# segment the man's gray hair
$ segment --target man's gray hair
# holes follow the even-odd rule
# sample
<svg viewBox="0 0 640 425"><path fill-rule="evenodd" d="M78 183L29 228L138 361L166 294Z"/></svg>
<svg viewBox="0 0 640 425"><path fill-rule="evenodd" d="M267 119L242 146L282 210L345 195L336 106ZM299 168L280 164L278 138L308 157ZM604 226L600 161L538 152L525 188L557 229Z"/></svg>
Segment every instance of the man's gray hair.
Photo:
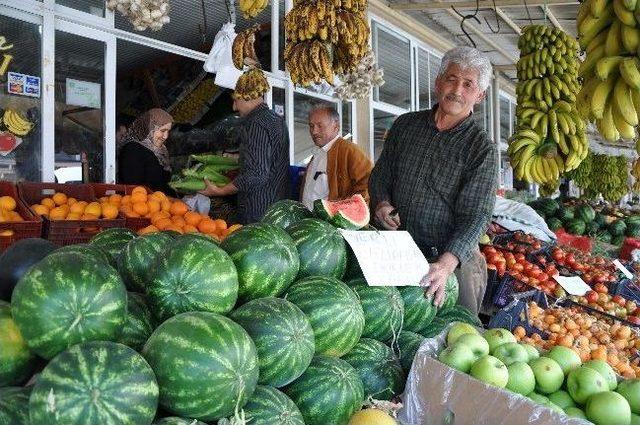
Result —
<svg viewBox="0 0 640 425"><path fill-rule="evenodd" d="M336 107L333 103L327 102L317 102L312 104L309 113L309 118L313 113L322 111L327 113L330 119L336 122L340 123L340 116Z"/></svg>
<svg viewBox="0 0 640 425"><path fill-rule="evenodd" d="M452 49L447 52L442 59L438 74L438 78L444 75L450 65L455 64L459 66L464 70L469 69L475 70L478 74L478 85L481 91L485 91L489 86L493 71L491 63L487 56L477 49L465 46L460 46Z"/></svg>

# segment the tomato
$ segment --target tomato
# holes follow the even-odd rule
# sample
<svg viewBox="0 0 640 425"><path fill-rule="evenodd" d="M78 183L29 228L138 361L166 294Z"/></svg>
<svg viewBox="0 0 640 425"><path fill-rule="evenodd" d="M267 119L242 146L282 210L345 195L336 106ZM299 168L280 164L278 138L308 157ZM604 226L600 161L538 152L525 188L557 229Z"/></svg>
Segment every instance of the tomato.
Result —
<svg viewBox="0 0 640 425"><path fill-rule="evenodd" d="M496 249L492 246L485 246L484 248L483 246L482 252L486 255L495 254L497 253Z"/></svg>
<svg viewBox="0 0 640 425"><path fill-rule="evenodd" d="M585 296L586 299L589 304L594 303L594 304L597 303L598 299L598 294L594 291L589 291Z"/></svg>
<svg viewBox="0 0 640 425"><path fill-rule="evenodd" d="M524 276L522 276L519 280L524 283L528 283L527 284L531 281L530 280L528 277Z"/></svg>
<svg viewBox="0 0 640 425"><path fill-rule="evenodd" d="M530 286L539 287L541 283L540 280L539 280L535 278L530 278L529 281Z"/></svg>
<svg viewBox="0 0 640 425"><path fill-rule="evenodd" d="M639 316L640 318L640 307L638 307L633 313L634 316Z"/></svg>
<svg viewBox="0 0 640 425"><path fill-rule="evenodd" d="M565 256L564 252L562 250L555 248L552 252L552 257L554 261L557 261L564 260Z"/></svg>
<svg viewBox="0 0 640 425"><path fill-rule="evenodd" d="M533 269L534 265L530 263L526 262L524 265L524 270L528 272L529 272Z"/></svg>
<svg viewBox="0 0 640 425"><path fill-rule="evenodd" d="M541 244L538 242L534 242L532 245L533 249L536 250L540 250L541 248Z"/></svg>
<svg viewBox="0 0 640 425"><path fill-rule="evenodd" d="M524 266L522 264L518 263L515 263L510 269L514 271L521 272L525 271L524 270Z"/></svg>
<svg viewBox="0 0 640 425"><path fill-rule="evenodd" d="M640 317L636 316L628 316L626 320L633 324L640 325Z"/></svg>
<svg viewBox="0 0 640 425"><path fill-rule="evenodd" d="M625 307L626 305L626 299L619 295L615 295L614 297L613 295L612 301L622 307Z"/></svg>
<svg viewBox="0 0 640 425"><path fill-rule="evenodd" d="M554 264L552 264L545 267L545 274L546 272L549 276L553 276L558 273L558 271Z"/></svg>
<svg viewBox="0 0 640 425"><path fill-rule="evenodd" d="M513 265L517 264L515 258L511 257L507 257L506 259L506 263L507 267L511 268Z"/></svg>
<svg viewBox="0 0 640 425"><path fill-rule="evenodd" d="M514 257L515 257L516 261L521 262L527 261L526 260L526 258L524 254L520 253L516 253Z"/></svg>
<svg viewBox="0 0 640 425"><path fill-rule="evenodd" d="M604 283L608 281L608 275L604 273L599 273L595 275L594 280L597 283Z"/></svg>
<svg viewBox="0 0 640 425"><path fill-rule="evenodd" d="M594 290L599 293L606 294L608 293L608 289L604 284L600 283L599 283L595 285L594 286Z"/></svg>

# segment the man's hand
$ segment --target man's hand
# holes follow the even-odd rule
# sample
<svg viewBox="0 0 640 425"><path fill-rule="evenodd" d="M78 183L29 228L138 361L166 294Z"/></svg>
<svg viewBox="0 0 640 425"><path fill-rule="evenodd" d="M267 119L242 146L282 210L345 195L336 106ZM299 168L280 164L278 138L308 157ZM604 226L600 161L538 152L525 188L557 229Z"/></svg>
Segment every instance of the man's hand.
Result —
<svg viewBox="0 0 640 425"><path fill-rule="evenodd" d="M430 268L428 274L424 277L419 285L427 289L424 296L428 298L435 295L434 304L436 307L440 307L444 301L445 295L445 287L447 279L455 270L459 262L456 256L447 252L440 257L437 262L430 264Z"/></svg>
<svg viewBox="0 0 640 425"><path fill-rule="evenodd" d="M390 230L397 230L401 224L399 216L397 213L392 215L391 212L395 210L394 206L392 206L388 201L384 201L379 203L377 207L375 212L375 216L377 220L385 229Z"/></svg>
<svg viewBox="0 0 640 425"><path fill-rule="evenodd" d="M206 186L204 190L199 191L200 194L211 197L212 196L222 196L222 190L218 187L210 182L209 180L205 179L204 181Z"/></svg>

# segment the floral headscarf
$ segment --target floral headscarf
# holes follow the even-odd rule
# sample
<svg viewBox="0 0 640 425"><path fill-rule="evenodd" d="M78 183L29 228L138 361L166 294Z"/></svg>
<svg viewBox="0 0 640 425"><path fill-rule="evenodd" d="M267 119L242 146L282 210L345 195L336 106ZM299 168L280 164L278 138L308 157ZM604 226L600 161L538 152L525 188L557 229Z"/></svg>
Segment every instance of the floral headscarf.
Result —
<svg viewBox="0 0 640 425"><path fill-rule="evenodd" d="M132 123L123 139L119 148L120 149L125 145L129 143L138 143L152 151L158 160L164 170L171 171L168 150L164 144L158 146L154 143L152 138L153 132L165 125L173 122L173 117L167 112L159 108L154 108L142 114Z"/></svg>

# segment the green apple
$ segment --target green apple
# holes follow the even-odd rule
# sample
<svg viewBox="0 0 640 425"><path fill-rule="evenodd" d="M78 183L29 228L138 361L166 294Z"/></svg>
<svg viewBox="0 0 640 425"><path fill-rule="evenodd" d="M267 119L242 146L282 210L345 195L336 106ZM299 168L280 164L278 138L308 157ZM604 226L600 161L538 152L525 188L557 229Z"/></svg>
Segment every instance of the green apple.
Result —
<svg viewBox="0 0 640 425"><path fill-rule="evenodd" d="M549 395L549 400L557 405L563 409L570 407L575 407L574 401L568 392L563 390L559 390Z"/></svg>
<svg viewBox="0 0 640 425"><path fill-rule="evenodd" d="M469 333L470 334L463 334L456 340L455 344L461 344L465 345L470 348L476 357L478 359L489 354L489 345L487 341L481 335Z"/></svg>
<svg viewBox="0 0 640 425"><path fill-rule="evenodd" d="M534 373L536 380L536 391L545 394L550 394L555 392L561 388L564 380L564 374L561 368L555 360L544 356L533 360L529 363Z"/></svg>
<svg viewBox="0 0 640 425"><path fill-rule="evenodd" d="M471 375L475 378L488 384L503 388L507 385L509 377L507 367L498 359L492 356L484 356L475 362L471 368Z"/></svg>
<svg viewBox="0 0 640 425"><path fill-rule="evenodd" d="M569 393L575 402L579 404L584 404L590 396L599 393L608 391L608 387L606 382L602 375L593 369L583 366L569 373L567 380L567 388Z"/></svg>
<svg viewBox="0 0 640 425"><path fill-rule="evenodd" d="M546 405L549 403L549 399L547 397L537 393L533 392L528 395L528 399L529 398L537 404Z"/></svg>
<svg viewBox="0 0 640 425"><path fill-rule="evenodd" d="M441 352L438 357L438 360L452 368L464 373L468 373L477 358L468 346L459 344L455 344L452 346L448 347Z"/></svg>
<svg viewBox="0 0 640 425"><path fill-rule="evenodd" d="M451 327L447 335L447 345L451 346L455 343L458 338L462 335L471 333L474 334L478 334L477 329L473 326L467 323L457 322Z"/></svg>
<svg viewBox="0 0 640 425"><path fill-rule="evenodd" d="M483 335L489 344L490 349L490 353L493 353L496 348L501 345L507 343L512 342L516 342L516 338L511 332L506 329L500 328L495 328L486 331Z"/></svg>
<svg viewBox="0 0 640 425"><path fill-rule="evenodd" d="M550 358L551 358L557 362L560 366L565 376L569 374L572 370L576 369L582 365L582 362L580 357L576 352L569 348L562 346L555 346L545 355Z"/></svg>
<svg viewBox="0 0 640 425"><path fill-rule="evenodd" d="M550 401L545 405L556 412L564 415L565 413L563 409L554 403Z"/></svg>
<svg viewBox="0 0 640 425"><path fill-rule="evenodd" d="M625 398L616 392L607 391L592 395L588 400L585 408L587 419L597 425L631 425L631 410L629 405Z"/></svg>
<svg viewBox="0 0 640 425"><path fill-rule="evenodd" d="M639 415L632 413L631 416L631 420L630 425L640 425L640 415Z"/></svg>
<svg viewBox="0 0 640 425"><path fill-rule="evenodd" d="M632 411L635 414L640 415L640 379L629 379L621 382L617 388L617 392L623 396L629 403Z"/></svg>
<svg viewBox="0 0 640 425"><path fill-rule="evenodd" d="M513 363L518 362L528 362L529 356L527 350L519 344L514 342L515 343L509 343L503 344L497 347L494 351L494 356L500 360L506 365L508 366Z"/></svg>
<svg viewBox="0 0 640 425"><path fill-rule="evenodd" d="M529 357L528 361L535 359L540 357L539 351L533 346L529 344L521 343L520 344L527 350Z"/></svg>
<svg viewBox="0 0 640 425"><path fill-rule="evenodd" d="M583 419L587 419L586 415L582 409L575 407L566 407L568 408L564 409L565 413L570 417Z"/></svg>
<svg viewBox="0 0 640 425"><path fill-rule="evenodd" d="M535 377L531 368L526 362L515 362L507 366L508 374L508 380L506 388L514 392L525 396L533 392L535 388Z"/></svg>
<svg viewBox="0 0 640 425"><path fill-rule="evenodd" d="M595 370L599 372L605 379L608 385L610 391L616 390L617 386L617 379L616 374L612 367L605 361L601 360L592 360L585 363L584 366Z"/></svg>

